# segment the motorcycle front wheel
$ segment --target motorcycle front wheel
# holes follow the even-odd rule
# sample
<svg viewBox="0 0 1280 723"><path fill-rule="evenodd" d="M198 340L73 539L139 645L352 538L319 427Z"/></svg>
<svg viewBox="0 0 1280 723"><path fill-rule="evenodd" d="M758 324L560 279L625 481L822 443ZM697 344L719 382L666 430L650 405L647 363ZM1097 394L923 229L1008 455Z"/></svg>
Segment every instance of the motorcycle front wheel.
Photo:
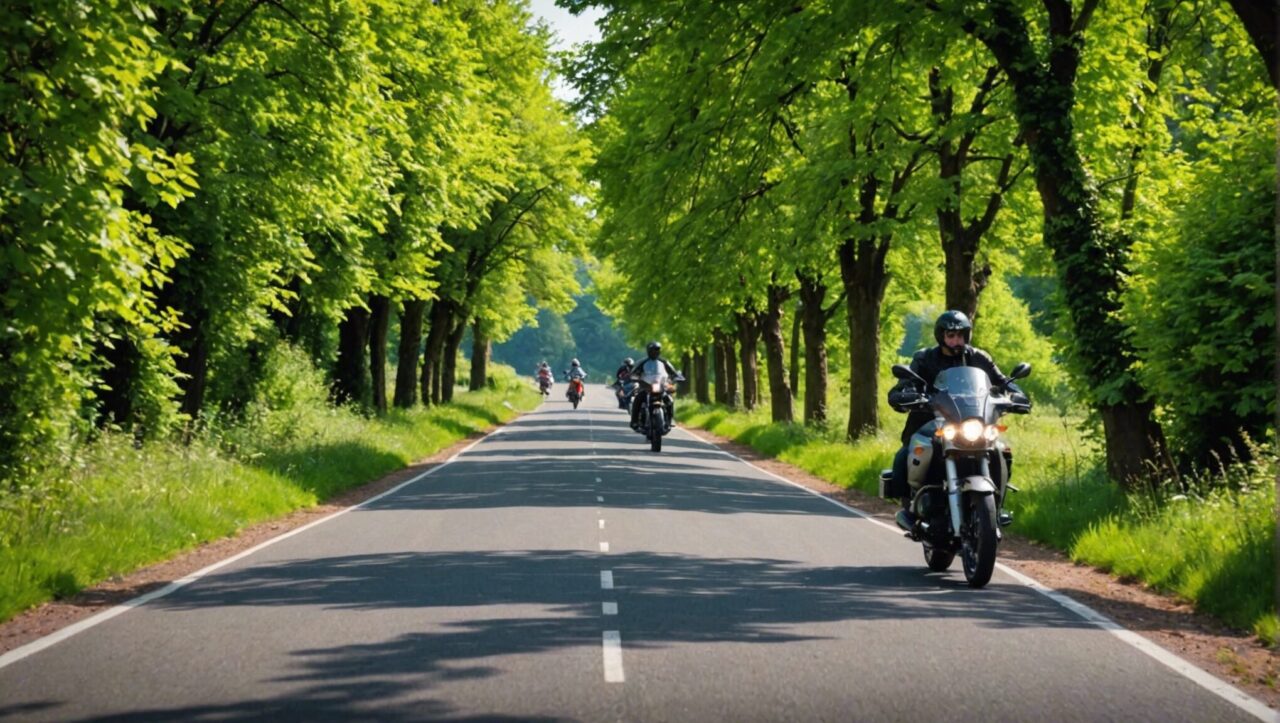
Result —
<svg viewBox="0 0 1280 723"><path fill-rule="evenodd" d="M924 556L926 564L931 571L940 572L948 570L954 559L956 553L952 550L948 550L940 549L926 542L923 545Z"/></svg>
<svg viewBox="0 0 1280 723"><path fill-rule="evenodd" d="M664 422L664 411L661 409L655 409L650 416L650 423L649 434L651 445L651 451L656 452L660 452L662 448L662 433Z"/></svg>
<svg viewBox="0 0 1280 723"><path fill-rule="evenodd" d="M961 553L965 576L970 587L977 588L983 587L989 582L994 570L998 540L997 531L997 521L994 497L990 493L970 497L968 524L962 536L962 548Z"/></svg>

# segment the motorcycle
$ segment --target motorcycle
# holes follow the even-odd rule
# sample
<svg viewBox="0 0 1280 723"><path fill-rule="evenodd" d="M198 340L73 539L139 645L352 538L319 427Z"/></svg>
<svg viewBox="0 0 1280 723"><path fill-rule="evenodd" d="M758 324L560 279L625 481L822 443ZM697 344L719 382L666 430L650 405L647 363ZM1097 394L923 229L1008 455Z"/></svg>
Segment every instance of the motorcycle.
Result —
<svg viewBox="0 0 1280 723"><path fill-rule="evenodd" d="M638 429L649 440L652 452L660 452L662 447L662 437L670 432L674 409L674 382L685 380L678 372L674 379L667 374L665 365L659 361L649 360L644 362L640 375L641 386L639 392L643 397L639 410Z"/></svg>
<svg viewBox="0 0 1280 723"><path fill-rule="evenodd" d="M544 396L549 396L551 390L553 385L553 381L550 374L545 375L539 374L537 377L540 393Z"/></svg>
<svg viewBox="0 0 1280 723"><path fill-rule="evenodd" d="M619 379L612 386L615 391L619 409L627 410L630 408L631 398L636 391L637 387L637 383L633 380L629 379Z"/></svg>
<svg viewBox="0 0 1280 723"><path fill-rule="evenodd" d="M922 543L926 565L935 572L948 570L957 553L961 555L965 578L970 587L983 588L991 578L1004 525L1012 524L1012 515L1002 510L1006 492L1017 489L1007 482L1013 454L1001 435L1007 429L997 421L1006 413L1028 413L1031 407L1024 395L1007 395L1004 390L993 388L986 373L976 367L955 367L939 373L931 389L911 368L898 364L891 369L898 379L914 381L923 389L918 399L902 406L907 409L932 408L936 419L920 428L908 441L908 490L891 490L892 470L883 471L880 478L880 496L890 498L910 495L910 508L916 520L909 529L899 520L908 538ZM1024 362L1013 368L1009 379L1021 379L1029 374L1032 367Z"/></svg>
<svg viewBox="0 0 1280 723"><path fill-rule="evenodd" d="M584 396L584 387L582 379L577 377L568 379L569 384L566 395L575 410Z"/></svg>

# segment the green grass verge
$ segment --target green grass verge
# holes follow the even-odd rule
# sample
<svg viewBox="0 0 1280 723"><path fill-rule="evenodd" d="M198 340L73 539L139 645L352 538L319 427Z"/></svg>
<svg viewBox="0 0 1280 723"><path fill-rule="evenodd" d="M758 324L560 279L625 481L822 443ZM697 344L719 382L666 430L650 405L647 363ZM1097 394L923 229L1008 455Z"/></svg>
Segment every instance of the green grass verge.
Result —
<svg viewBox="0 0 1280 723"><path fill-rule="evenodd" d="M319 503L343 491L377 479L436 452L471 433L481 431L538 405L540 398L529 384L509 374L499 374L497 388L458 394L451 405L392 412L384 418L367 418L349 410L320 405L290 409L191 444L155 443L136 449L124 435L106 435L86 449L77 468L56 480L41 480L0 499L0 621L47 600L68 596L85 587L163 559L204 542L231 535L243 527Z"/></svg>
<svg viewBox="0 0 1280 723"><path fill-rule="evenodd" d="M1231 480L1200 479L1191 485L1205 491L1192 495L1126 494L1104 477L1099 449L1079 432L1082 419L1044 414L1005 418L1014 452L1013 482L1021 491L1010 496L1006 506L1016 519L1011 533L1066 551L1074 560L1142 581L1158 589L1176 594L1234 627L1253 631L1269 644L1276 644L1279 626L1273 603L1275 559L1275 459L1234 469ZM840 486L877 495L879 471L889 467L898 448L901 417L885 418L895 428L852 444L842 441L844 427L824 428L772 423L767 408L747 413L682 400L680 422L728 437Z"/></svg>

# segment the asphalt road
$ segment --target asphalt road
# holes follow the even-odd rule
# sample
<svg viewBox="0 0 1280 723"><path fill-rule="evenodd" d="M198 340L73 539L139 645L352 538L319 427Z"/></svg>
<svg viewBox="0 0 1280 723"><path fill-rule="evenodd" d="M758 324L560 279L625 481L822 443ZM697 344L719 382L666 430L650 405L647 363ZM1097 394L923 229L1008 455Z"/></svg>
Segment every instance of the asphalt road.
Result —
<svg viewBox="0 0 1280 723"><path fill-rule="evenodd" d="M928 573L918 546L878 523L769 475L677 429L654 455L600 385L590 385L585 405L575 411L558 395L429 474L369 503L279 539L162 597L146 602L45 648L0 659L0 718L23 720L401 720L446 719L725 721L784 720L1070 720L1233 721L1256 717L998 569L986 590L968 590L957 561L949 573Z"/></svg>

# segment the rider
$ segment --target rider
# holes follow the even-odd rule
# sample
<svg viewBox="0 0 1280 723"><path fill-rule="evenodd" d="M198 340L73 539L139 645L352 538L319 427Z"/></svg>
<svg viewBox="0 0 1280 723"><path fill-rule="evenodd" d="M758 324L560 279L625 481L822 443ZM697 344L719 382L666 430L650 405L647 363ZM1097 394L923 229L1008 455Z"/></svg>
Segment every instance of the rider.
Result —
<svg viewBox="0 0 1280 723"><path fill-rule="evenodd" d="M628 375L635 380L641 378L645 365L651 361L662 364L670 378L674 379L680 374L669 362L661 357L661 344L656 340L650 342L646 348L647 358L634 365ZM639 418L639 410L646 401L649 390L646 385L640 384L637 393L633 395L631 410L631 426L633 430L638 430ZM674 404L668 404L667 419L669 424L674 422Z"/></svg>
<svg viewBox="0 0 1280 723"><path fill-rule="evenodd" d="M550 387L553 380L553 375L548 363L545 360L540 362L535 373L535 379L539 384L540 388L545 381L546 387Z"/></svg>
<svg viewBox="0 0 1280 723"><path fill-rule="evenodd" d="M571 382L576 379L579 380L586 380L587 374L582 368L578 359L575 358L571 360L570 368L563 372L565 379ZM568 396L569 390L566 390L566 397ZM568 388L572 390L572 385Z"/></svg>
<svg viewBox="0 0 1280 723"><path fill-rule="evenodd" d="M632 357L627 357L622 362L620 367L615 372L615 381L620 385L624 384L630 377L630 374L635 362Z"/></svg>
<svg viewBox="0 0 1280 723"><path fill-rule="evenodd" d="M962 366L972 366L984 370L993 386L1007 390L1018 401L1029 403L1025 394L1010 378L1002 374L988 353L969 344L972 332L972 323L962 311L946 310L938 317L934 326L934 336L938 346L919 350L914 355L909 367L931 387L938 374L944 370ZM912 435L923 426L935 421L932 409L910 408L901 436L903 446L895 456L892 469L894 487L901 490L907 480L907 462L909 442ZM908 411L907 405L919 399L926 390L918 388L918 383L913 380L901 380L888 394L888 402L897 411ZM903 498L903 509L896 514L907 530L914 525L915 517L910 508L910 494Z"/></svg>

